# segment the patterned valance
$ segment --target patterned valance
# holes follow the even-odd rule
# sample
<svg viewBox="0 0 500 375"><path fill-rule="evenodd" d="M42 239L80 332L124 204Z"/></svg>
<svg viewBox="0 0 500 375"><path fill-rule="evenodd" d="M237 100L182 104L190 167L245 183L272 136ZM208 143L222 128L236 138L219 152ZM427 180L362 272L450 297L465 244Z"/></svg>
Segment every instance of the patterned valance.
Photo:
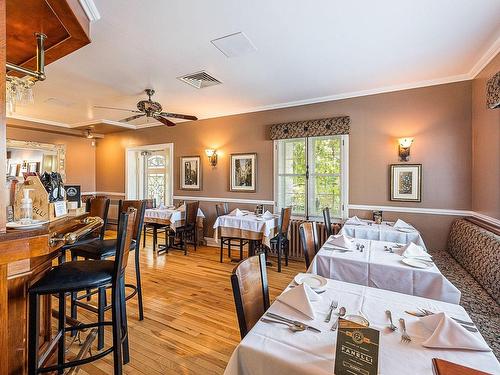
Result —
<svg viewBox="0 0 500 375"><path fill-rule="evenodd" d="M494 109L495 108L500 108L500 72L497 72L493 77L488 80L487 85L487 104L488 108Z"/></svg>
<svg viewBox="0 0 500 375"><path fill-rule="evenodd" d="M275 124L271 126L270 133L271 140L319 136L338 135L349 134L350 128L350 116L343 116L341 117L337 117L321 119Z"/></svg>

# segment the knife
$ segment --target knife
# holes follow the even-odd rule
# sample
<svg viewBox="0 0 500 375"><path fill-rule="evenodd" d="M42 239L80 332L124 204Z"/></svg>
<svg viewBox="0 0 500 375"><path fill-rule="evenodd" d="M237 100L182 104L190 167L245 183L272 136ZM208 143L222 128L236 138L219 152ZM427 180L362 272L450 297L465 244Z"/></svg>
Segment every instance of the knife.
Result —
<svg viewBox="0 0 500 375"><path fill-rule="evenodd" d="M281 320L288 323L293 324L300 324L305 326L307 328L306 329L319 333L321 333L321 330L307 324L297 321L292 320L270 312L268 312L265 314L269 317L276 319Z"/></svg>

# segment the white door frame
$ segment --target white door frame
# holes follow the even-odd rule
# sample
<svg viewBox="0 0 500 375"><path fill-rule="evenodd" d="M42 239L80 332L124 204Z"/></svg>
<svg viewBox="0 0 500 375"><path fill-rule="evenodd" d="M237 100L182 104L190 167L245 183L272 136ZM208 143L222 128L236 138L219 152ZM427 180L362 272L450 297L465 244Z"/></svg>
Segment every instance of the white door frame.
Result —
<svg viewBox="0 0 500 375"><path fill-rule="evenodd" d="M169 198L170 202L173 202L173 168L174 162L173 158L174 152L174 143L165 143L161 144L157 144L128 147L125 148L125 195L126 199L129 199L128 184L129 151L157 151L167 149L169 156L169 165L168 169L169 175L169 182L168 180L170 194Z"/></svg>

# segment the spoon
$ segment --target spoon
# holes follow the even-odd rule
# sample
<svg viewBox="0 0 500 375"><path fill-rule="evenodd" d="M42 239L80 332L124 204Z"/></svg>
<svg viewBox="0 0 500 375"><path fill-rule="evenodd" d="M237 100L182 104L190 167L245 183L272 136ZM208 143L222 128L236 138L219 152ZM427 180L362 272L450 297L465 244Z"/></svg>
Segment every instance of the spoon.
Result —
<svg viewBox="0 0 500 375"><path fill-rule="evenodd" d="M338 314L339 318L337 318L337 319L330 330L334 331L336 330L338 325L339 319L345 316L346 314L346 308L344 307L340 307Z"/></svg>
<svg viewBox="0 0 500 375"><path fill-rule="evenodd" d="M306 329L305 326L302 325L290 324L283 321L275 320L263 317L260 319L262 322L271 323L277 323L286 325L292 332L296 332L303 331Z"/></svg>

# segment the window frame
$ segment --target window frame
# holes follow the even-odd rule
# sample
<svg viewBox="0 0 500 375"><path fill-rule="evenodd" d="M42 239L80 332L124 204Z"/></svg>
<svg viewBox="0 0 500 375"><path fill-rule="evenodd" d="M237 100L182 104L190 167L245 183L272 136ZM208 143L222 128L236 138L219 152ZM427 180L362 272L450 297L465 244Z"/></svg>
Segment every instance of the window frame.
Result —
<svg viewBox="0 0 500 375"><path fill-rule="evenodd" d="M348 215L349 174L349 135L339 135L341 142L341 169L340 173L341 201L341 216L337 219L346 219ZM273 140L273 185L274 211L276 214L278 210L279 178L279 160L278 143L281 141L285 141L287 139ZM296 215L292 213L294 218L320 221L324 220L322 216L317 216L309 215L309 202L310 198L309 191L310 178L306 178L306 186L305 215ZM300 139L305 139L306 147L305 153L306 155L306 170L308 170L309 164L309 159L311 150L310 141L311 138L324 138L330 136L319 136L315 137L300 137ZM303 176L303 174L288 174L291 176Z"/></svg>

